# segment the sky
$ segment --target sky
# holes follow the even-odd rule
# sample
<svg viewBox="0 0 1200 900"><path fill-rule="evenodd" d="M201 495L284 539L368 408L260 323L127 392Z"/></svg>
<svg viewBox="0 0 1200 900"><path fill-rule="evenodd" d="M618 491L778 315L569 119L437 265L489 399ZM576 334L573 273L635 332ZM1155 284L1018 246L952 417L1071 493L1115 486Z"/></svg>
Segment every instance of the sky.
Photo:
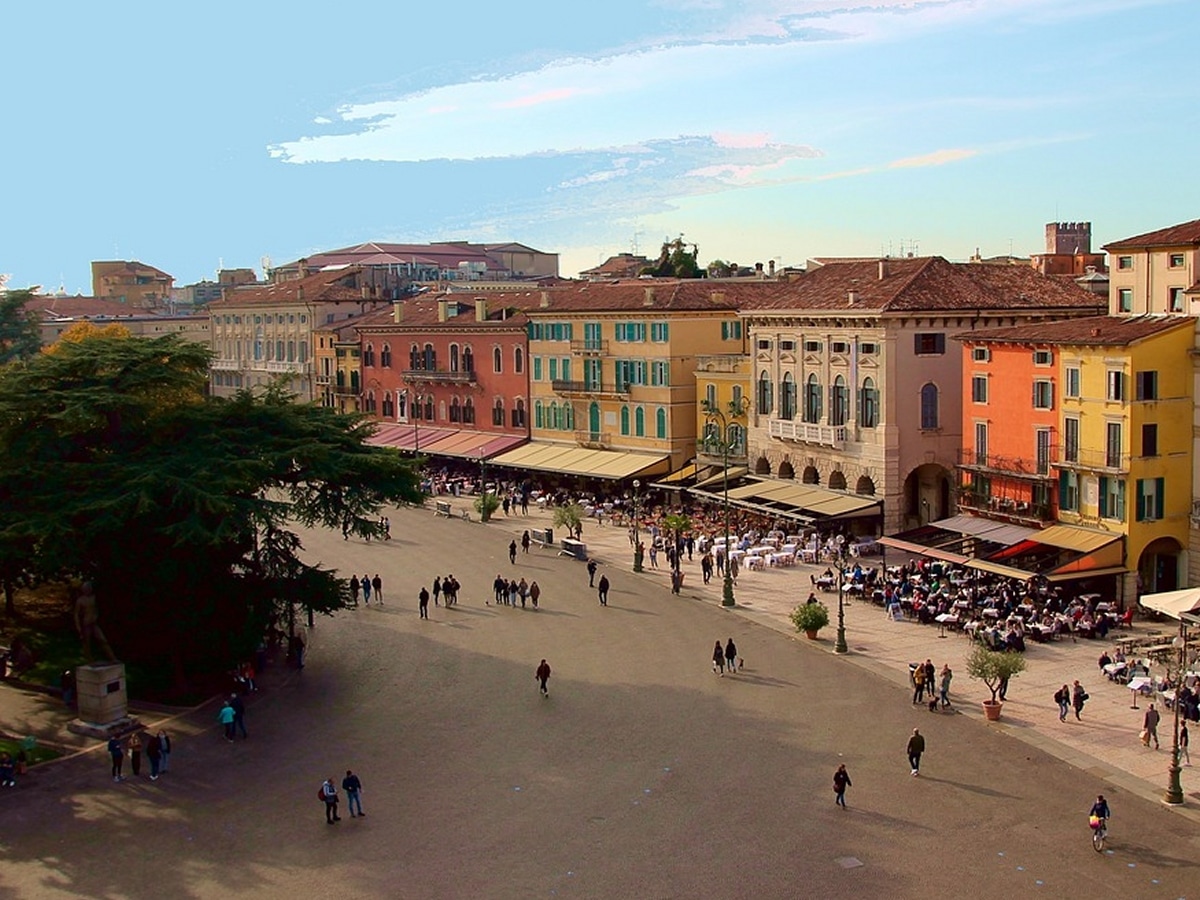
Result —
<svg viewBox="0 0 1200 900"><path fill-rule="evenodd" d="M452 4L246 2L85 4L20 4L5 13L0 109L5 135L0 144L0 269L11 286L89 293L91 259L135 259L159 267L183 284L214 277L218 267L254 267L368 241L516 241L560 255L560 273L569 277L621 251L655 256L664 241L682 235L701 259L800 266L807 257L917 253L957 258L1041 252L1047 221L1092 221L1094 245L1200 217L1200 84L1194 61L1200 2L1186 0L610 0L598 7L531 0Z"/></svg>

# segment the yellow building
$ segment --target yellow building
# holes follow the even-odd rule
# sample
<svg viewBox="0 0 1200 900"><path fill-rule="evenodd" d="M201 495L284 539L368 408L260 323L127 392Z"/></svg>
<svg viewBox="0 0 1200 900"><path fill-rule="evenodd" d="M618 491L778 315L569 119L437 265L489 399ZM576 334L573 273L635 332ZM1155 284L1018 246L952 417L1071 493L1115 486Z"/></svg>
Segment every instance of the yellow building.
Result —
<svg viewBox="0 0 1200 900"><path fill-rule="evenodd" d="M495 463L528 469L617 480L639 475L662 475L684 468L696 454L697 420L696 371L698 357L743 351L742 326L737 317L735 297L702 281L655 281L582 284L544 290L526 308L529 324L531 444L497 458Z"/></svg>
<svg viewBox="0 0 1200 900"><path fill-rule="evenodd" d="M1200 219L1112 242L1103 248L1110 253L1110 312L1115 315L1162 313L1189 315L1200 315Z"/></svg>
<svg viewBox="0 0 1200 900"><path fill-rule="evenodd" d="M698 356L695 375L697 403L696 433L699 437L696 449L698 467L724 465L725 457L722 448L728 446L728 462L731 467L746 467L748 462L747 439L747 421L752 383L752 362L748 352L739 352ZM708 410L716 410L726 417L726 434L720 435L720 418L708 414Z"/></svg>

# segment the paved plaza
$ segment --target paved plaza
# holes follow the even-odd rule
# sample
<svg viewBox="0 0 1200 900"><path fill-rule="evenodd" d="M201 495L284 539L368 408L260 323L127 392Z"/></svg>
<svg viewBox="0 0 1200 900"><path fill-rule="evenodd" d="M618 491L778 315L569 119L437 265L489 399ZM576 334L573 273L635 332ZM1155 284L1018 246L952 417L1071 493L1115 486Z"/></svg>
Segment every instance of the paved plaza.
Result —
<svg viewBox="0 0 1200 900"><path fill-rule="evenodd" d="M307 555L347 574L381 574L385 602L317 620L304 672L272 666L248 706L249 739L228 745L218 734L215 704L177 713L141 712L148 725L165 718L176 739L170 774L113 784L102 747L80 745L80 753L36 769L16 790L0 793L0 897L348 897L480 898L853 897L1194 897L1200 895L1200 828L1193 810L1169 810L1158 802L1169 754L1142 749L1128 693L1097 678L1098 642L1031 646L1029 671L1014 681L1002 724L986 725L976 711L983 689L965 676L966 639L909 623L887 623L876 606L855 603L846 611L851 655L832 655L833 627L816 643L794 635L785 614L808 593L808 568L742 574L736 611L720 608L718 583L704 589L693 563L681 597L669 594L666 569L634 576L625 531L588 525L583 536L612 583L608 608L600 608L583 564L539 547L510 565L506 547L525 528L550 524L545 514L474 522L436 517L427 509L391 512L393 541L364 543L333 532L304 532ZM928 656L957 670L952 691L963 714L935 714L911 705L906 663ZM52 700L0 690L0 717L6 729L60 740L67 716ZM366 817L326 826L316 786L351 767L362 776ZM1091 690L1084 723L1059 726L1049 698L1068 669ZM496 573L539 581L542 610L487 605ZM431 607L428 622L417 618L418 587L451 572L463 584L458 608ZM1113 805L1111 852L1098 856L1090 847L1085 813L1098 791ZM717 678L708 664L713 643L731 637L747 663L743 673ZM928 737L921 777L910 777L903 748L914 727ZM845 812L833 803L832 773L843 762L853 779ZM533 672L542 657L553 666L548 698L540 697ZM1194 809L1198 784L1188 768L1184 785Z"/></svg>

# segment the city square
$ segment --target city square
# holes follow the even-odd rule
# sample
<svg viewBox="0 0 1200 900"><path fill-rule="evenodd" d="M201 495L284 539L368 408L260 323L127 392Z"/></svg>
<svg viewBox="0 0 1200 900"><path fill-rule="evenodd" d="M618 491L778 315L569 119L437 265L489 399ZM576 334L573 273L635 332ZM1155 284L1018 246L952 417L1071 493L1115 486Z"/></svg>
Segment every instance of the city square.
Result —
<svg viewBox="0 0 1200 900"><path fill-rule="evenodd" d="M273 663L247 707L248 739L229 744L220 737L214 702L183 713L139 712L148 727L165 718L175 737L171 771L158 781L111 782L102 745L45 766L8 797L0 889L12 897L292 895L440 897L687 897L718 890L734 896L998 896L1041 891L1060 897L1191 896L1196 879L1196 821L1160 806L1145 790L1127 789L1093 757L1080 752L1075 765L968 715L932 714L910 703L906 686L872 669L853 634L848 659L766 622L752 575L740 578L738 610L721 609L718 588L671 596L660 573L632 574L624 531L587 526L584 537L612 584L608 607L600 607L583 563L537 545L510 564L507 545L546 515L500 517L487 524L435 516L428 508L391 510L392 540L364 542L329 531L303 532L307 557L347 574L381 574L385 600L317 619L303 672ZM364 817L327 825L313 791L348 768L362 776ZM496 573L540 583L540 609L497 607L489 602ZM417 591L449 573L463 584L457 607L432 606L428 622L417 617ZM1092 852L1085 813L1101 791L1114 807L1110 851ZM708 660L711 643L733 637L746 664L742 672L716 677ZM903 749L914 727L928 738L921 777L910 777ZM832 773L844 763L853 781L844 812L833 804ZM548 697L540 698L533 670L544 657L553 668ZM50 713L34 705L28 718L45 722Z"/></svg>

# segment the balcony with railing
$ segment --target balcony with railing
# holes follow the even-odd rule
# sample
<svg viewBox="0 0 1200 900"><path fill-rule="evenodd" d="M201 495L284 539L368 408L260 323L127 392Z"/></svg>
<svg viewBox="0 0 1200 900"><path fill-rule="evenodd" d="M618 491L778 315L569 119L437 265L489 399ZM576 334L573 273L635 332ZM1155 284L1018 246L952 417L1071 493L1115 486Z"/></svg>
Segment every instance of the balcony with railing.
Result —
<svg viewBox="0 0 1200 900"><path fill-rule="evenodd" d="M404 381L411 383L446 384L475 384L478 379L474 370L410 369L401 372Z"/></svg>
<svg viewBox="0 0 1200 900"><path fill-rule="evenodd" d="M609 432L584 430L575 432L575 436L576 442L582 446L592 448L607 449L611 447L612 441L612 434Z"/></svg>
<svg viewBox="0 0 1200 900"><path fill-rule="evenodd" d="M1053 507L1048 503L1042 503L1019 499L1002 497L978 492L971 485L960 487L957 497L957 505L960 510L968 510L980 513L991 519L1019 524L1039 526L1054 520Z"/></svg>
<svg viewBox="0 0 1200 900"><path fill-rule="evenodd" d="M240 361L235 359L213 359L210 363L211 370L230 371L237 371L242 367Z"/></svg>
<svg viewBox="0 0 1200 900"><path fill-rule="evenodd" d="M266 371L272 373L297 374L307 374L309 370L309 363L304 363L292 361L267 361L265 364Z"/></svg>
<svg viewBox="0 0 1200 900"><path fill-rule="evenodd" d="M603 339L584 339L570 341L571 352L576 355L587 356L605 356L608 354L609 342Z"/></svg>
<svg viewBox="0 0 1200 900"><path fill-rule="evenodd" d="M554 392L562 396L595 396L614 395L625 396L629 394L629 385L617 386L612 384L606 385L602 382L596 381L582 381L553 379L550 386Z"/></svg>
<svg viewBox="0 0 1200 900"><path fill-rule="evenodd" d="M1098 448L1068 447L1057 448L1053 458L1053 465L1060 469L1119 473L1128 471L1130 467L1130 454L1120 452L1112 448Z"/></svg>
<svg viewBox="0 0 1200 900"><path fill-rule="evenodd" d="M725 458L719 448L706 447L702 444L697 444L696 463L698 467L713 466L724 466ZM728 454L728 462L730 466L746 466L748 462L748 454L745 442L741 442L730 447Z"/></svg>
<svg viewBox="0 0 1200 900"><path fill-rule="evenodd" d="M980 453L973 449L964 449L959 450L958 468L966 471L977 472L999 479L1007 478L1029 481L1051 481L1054 477L1051 472L1051 461L1055 448L1048 448L1043 456L1034 459L1008 456L994 453Z"/></svg>
<svg viewBox="0 0 1200 900"><path fill-rule="evenodd" d="M769 424L769 433L771 437L840 449L846 443L848 429L844 426L834 426L779 419L770 419Z"/></svg>

